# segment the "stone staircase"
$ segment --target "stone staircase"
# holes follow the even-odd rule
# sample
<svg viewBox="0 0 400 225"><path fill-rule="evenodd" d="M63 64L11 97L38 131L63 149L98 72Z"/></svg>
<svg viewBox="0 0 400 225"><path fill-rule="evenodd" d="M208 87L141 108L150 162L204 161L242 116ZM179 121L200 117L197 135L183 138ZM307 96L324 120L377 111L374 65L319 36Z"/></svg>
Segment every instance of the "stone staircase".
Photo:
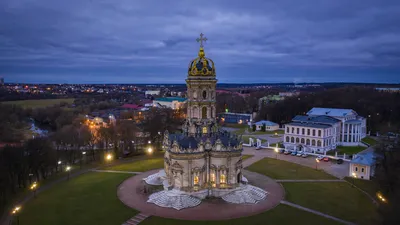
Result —
<svg viewBox="0 0 400 225"><path fill-rule="evenodd" d="M262 200L266 198L267 194L267 192L260 188L250 185L246 185L242 188L238 188L240 189L233 191L226 195L221 198L227 202L228 202L236 204L241 204L248 203L255 204Z"/></svg>
<svg viewBox="0 0 400 225"><path fill-rule="evenodd" d="M186 208L194 207L200 204L201 200L197 198L183 193L183 192L175 190L164 190L159 192L151 194L147 202L156 204L157 205L161 207L169 208L173 208L177 210L180 210Z"/></svg>
<svg viewBox="0 0 400 225"><path fill-rule="evenodd" d="M122 225L136 225L143 221L144 220L150 216L142 213L140 213L130 219L123 223Z"/></svg>

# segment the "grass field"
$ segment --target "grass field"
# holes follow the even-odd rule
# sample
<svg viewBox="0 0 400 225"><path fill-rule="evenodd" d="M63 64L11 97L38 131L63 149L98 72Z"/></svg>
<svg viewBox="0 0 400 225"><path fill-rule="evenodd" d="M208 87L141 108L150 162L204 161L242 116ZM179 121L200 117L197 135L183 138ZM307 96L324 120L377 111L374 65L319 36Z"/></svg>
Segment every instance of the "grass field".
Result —
<svg viewBox="0 0 400 225"><path fill-rule="evenodd" d="M309 208L349 221L359 224L376 224L376 208L370 199L356 188L351 187L351 185L345 182L321 182L319 183L284 183L283 185L286 191L286 199L291 202Z"/></svg>
<svg viewBox="0 0 400 225"><path fill-rule="evenodd" d="M376 144L378 142L376 140L370 137L366 137L362 139L362 141L372 146Z"/></svg>
<svg viewBox="0 0 400 225"><path fill-rule="evenodd" d="M42 108L59 104L62 102L67 102L65 103L71 104L74 102L74 98L68 98L66 99L46 99L32 100L28 100L12 101L0 102L3 104L9 104L16 105L20 106L24 108Z"/></svg>
<svg viewBox="0 0 400 225"><path fill-rule="evenodd" d="M270 177L274 179L338 179L322 171L303 166L297 164L271 158L265 158L260 160L246 168L247 169Z"/></svg>
<svg viewBox="0 0 400 225"><path fill-rule="evenodd" d="M338 146L336 149L336 150L338 153L339 154L344 154L344 153L348 155L351 154L355 154L366 149L368 147L360 146ZM331 154L334 154L334 152L333 150Z"/></svg>
<svg viewBox="0 0 400 225"><path fill-rule="evenodd" d="M164 158L160 157L162 158L156 158L148 159L137 161L129 162L114 166L106 167L102 168L105 170L127 171L136 172L142 172L155 169L160 169L164 167Z"/></svg>
<svg viewBox="0 0 400 225"><path fill-rule="evenodd" d="M310 225L336 225L341 224L332 220L297 209L289 206L283 205L278 205L277 207L269 211L260 214L255 216L241 218L237 219L221 221L191 221L168 219L157 217L151 217L147 219L140 223L140 225L201 225L205 224L210 225L279 225L305 224Z"/></svg>
<svg viewBox="0 0 400 225"><path fill-rule="evenodd" d="M30 201L22 207L20 218L20 224L39 225L49 224L66 225L82 225L93 224L100 225L121 224L136 214L136 211L125 206L116 196L117 186L124 180L133 175L130 174L95 173L90 173L59 183L42 193L38 194L37 198Z"/></svg>
<svg viewBox="0 0 400 225"><path fill-rule="evenodd" d="M350 177L345 177L344 179L355 185L357 187L361 189L366 192L373 197L375 197L376 193L378 192L378 188L376 184L373 181L369 180L358 179Z"/></svg>

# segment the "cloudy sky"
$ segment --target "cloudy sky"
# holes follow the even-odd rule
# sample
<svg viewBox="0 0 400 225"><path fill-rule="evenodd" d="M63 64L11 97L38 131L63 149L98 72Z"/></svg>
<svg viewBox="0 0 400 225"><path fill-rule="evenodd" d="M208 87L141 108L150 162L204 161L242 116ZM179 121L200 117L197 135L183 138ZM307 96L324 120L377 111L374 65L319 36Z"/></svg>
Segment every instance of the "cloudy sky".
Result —
<svg viewBox="0 0 400 225"><path fill-rule="evenodd" d="M85 83L184 83L189 61L197 56L199 45L195 40L202 31L208 39L205 47L206 55L214 60L219 81L227 83L288 82L400 82L400 0L276 0L272 1L262 0L216 0L210 1L170 0L0 0L0 75L8 82Z"/></svg>

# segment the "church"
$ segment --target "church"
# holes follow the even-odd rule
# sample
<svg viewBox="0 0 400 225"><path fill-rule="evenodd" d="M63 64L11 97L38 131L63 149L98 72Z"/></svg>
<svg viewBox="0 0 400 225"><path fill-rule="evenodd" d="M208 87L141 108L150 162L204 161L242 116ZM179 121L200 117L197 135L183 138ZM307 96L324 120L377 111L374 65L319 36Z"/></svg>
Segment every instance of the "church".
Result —
<svg viewBox="0 0 400 225"><path fill-rule="evenodd" d="M200 44L200 49L197 57L189 63L188 73L186 81L187 87L187 117L183 125L181 133L170 134L165 130L163 144L164 154L164 169L143 179L149 185L163 185L164 190L150 195L148 202L153 203L159 206L180 209L197 206L205 197L219 197L228 202L235 203L256 203L266 197L266 192L259 188L247 184L247 180L242 173L242 144L241 137L219 129L216 118L216 69L213 61L205 56L203 44L207 39L201 34L197 40Z"/></svg>

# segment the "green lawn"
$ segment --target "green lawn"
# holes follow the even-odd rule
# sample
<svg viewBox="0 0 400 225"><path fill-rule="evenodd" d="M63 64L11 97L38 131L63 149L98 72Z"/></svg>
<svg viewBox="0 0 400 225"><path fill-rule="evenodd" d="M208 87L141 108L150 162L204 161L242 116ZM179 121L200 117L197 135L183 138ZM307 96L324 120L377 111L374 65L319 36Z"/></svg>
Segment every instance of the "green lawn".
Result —
<svg viewBox="0 0 400 225"><path fill-rule="evenodd" d="M133 175L130 174L96 173L88 173L72 179L69 181L65 181L57 184L53 187L39 194L37 198L30 201L22 207L20 218L20 224L39 225L51 224L58 225L86 225L91 224L102 225L121 224L136 214L136 211L125 206L116 196L117 186L124 180Z"/></svg>
<svg viewBox="0 0 400 225"><path fill-rule="evenodd" d="M129 162L114 166L106 167L102 169L108 170L125 171L140 172L144 172L150 170L156 169L160 169L164 167L164 158L153 158L149 159L146 159L138 161Z"/></svg>
<svg viewBox="0 0 400 225"><path fill-rule="evenodd" d="M242 159L243 161L249 158L253 157L253 155L242 155Z"/></svg>
<svg viewBox="0 0 400 225"><path fill-rule="evenodd" d="M157 217L151 217L147 219L140 223L140 225L201 225L205 224L210 225L279 225L305 224L310 225L336 225L341 224L332 220L307 212L289 206L283 205L278 205L277 207L269 211L253 216L230 220L220 221L191 221L168 219Z"/></svg>
<svg viewBox="0 0 400 225"><path fill-rule="evenodd" d="M376 208L370 199L364 194L346 182L323 182L317 183L282 183L286 191L286 199L291 202L309 208L349 221L361 224L376 224L375 217L376 219Z"/></svg>
<svg viewBox="0 0 400 225"><path fill-rule="evenodd" d="M328 174L323 171L317 170L297 164L271 158L265 158L260 160L246 168L247 169L270 177L274 179L338 179L333 176Z"/></svg>
<svg viewBox="0 0 400 225"><path fill-rule="evenodd" d="M378 142L376 140L370 137L366 137L362 139L362 141L372 146L376 144Z"/></svg>
<svg viewBox="0 0 400 225"><path fill-rule="evenodd" d="M377 192L378 192L378 188L374 182L370 180L357 179L355 178L349 177L345 177L345 181L346 180L353 184L359 188L366 192L373 197L375 197Z"/></svg>
<svg viewBox="0 0 400 225"><path fill-rule="evenodd" d="M59 104L62 102L67 102L65 103L71 104L73 103L75 99L73 98L68 98L66 99L48 99L30 100L26 100L12 101L0 102L3 104L11 104L20 106L24 108L42 108Z"/></svg>
<svg viewBox="0 0 400 225"><path fill-rule="evenodd" d="M351 154L355 154L362 151L366 149L368 147L360 146L338 146L336 149L337 152L338 150L338 154L342 154L344 153L348 155ZM332 151L332 154L334 154L334 151Z"/></svg>

